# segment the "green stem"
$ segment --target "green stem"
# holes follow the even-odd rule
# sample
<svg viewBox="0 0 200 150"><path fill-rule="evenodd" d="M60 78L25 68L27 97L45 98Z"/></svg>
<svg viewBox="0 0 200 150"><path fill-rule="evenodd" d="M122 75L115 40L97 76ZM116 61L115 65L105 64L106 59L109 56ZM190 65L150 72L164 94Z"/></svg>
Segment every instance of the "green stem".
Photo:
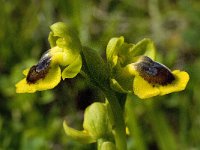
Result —
<svg viewBox="0 0 200 150"><path fill-rule="evenodd" d="M115 142L117 149L118 150L126 150L127 148L126 140L125 123L122 108L120 106L119 101L120 101L119 97L116 96L116 93L111 90L103 90L104 94L105 94L108 101L110 105L110 107L112 111L113 119L112 117L113 125L115 126L113 126Z"/></svg>

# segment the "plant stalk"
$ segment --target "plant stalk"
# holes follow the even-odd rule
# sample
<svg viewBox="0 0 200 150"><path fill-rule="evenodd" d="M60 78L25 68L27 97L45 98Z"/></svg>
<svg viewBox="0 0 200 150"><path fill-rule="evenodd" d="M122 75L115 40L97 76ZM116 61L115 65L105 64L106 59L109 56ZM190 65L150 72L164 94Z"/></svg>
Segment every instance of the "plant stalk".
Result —
<svg viewBox="0 0 200 150"><path fill-rule="evenodd" d="M112 113L113 119L112 117L113 125L115 126L113 126L115 142L117 150L126 150L127 148L126 140L125 123L122 109L119 103L121 100L119 96L117 97L115 92L114 92L111 90L103 90L104 94L105 94L108 101L109 102Z"/></svg>

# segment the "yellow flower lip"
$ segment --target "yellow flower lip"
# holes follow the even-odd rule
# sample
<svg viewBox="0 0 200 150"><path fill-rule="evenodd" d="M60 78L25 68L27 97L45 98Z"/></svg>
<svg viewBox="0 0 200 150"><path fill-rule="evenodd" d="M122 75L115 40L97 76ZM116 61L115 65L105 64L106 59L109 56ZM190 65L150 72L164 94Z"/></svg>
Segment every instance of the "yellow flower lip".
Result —
<svg viewBox="0 0 200 150"><path fill-rule="evenodd" d="M51 66L48 71L44 78L37 79L35 82L36 83L28 83L26 78L25 78L20 81L15 85L16 87L16 92L19 93L33 93L37 91L40 91L54 88L60 82L61 78L61 70L59 66ZM23 72L26 77L30 69L27 69ZM34 68L35 70L35 67Z"/></svg>
<svg viewBox="0 0 200 150"><path fill-rule="evenodd" d="M163 65L159 63L154 61L148 57L146 56L142 56L138 62L134 64L134 67L141 77L149 83L154 85L166 85L172 83L175 79L174 75L171 73L170 69Z"/></svg>
<svg viewBox="0 0 200 150"><path fill-rule="evenodd" d="M181 91L185 89L190 77L189 76L187 72L178 70L171 71L165 66L159 63L155 62L146 56L142 56L137 63L130 64L130 65L126 67L128 68L130 75L131 73L134 77L133 84L133 91L135 95L142 99L150 98L156 96L169 94L169 93Z"/></svg>
<svg viewBox="0 0 200 150"><path fill-rule="evenodd" d="M133 90L136 95L140 98L143 99L150 98L154 96L163 95L169 94L169 93L181 91L185 89L187 84L189 80L189 76L187 72L182 71L178 70L174 70L175 71L172 71L173 76L174 74L175 80L171 82L173 83L168 84L163 86L164 85L157 85L155 86L149 83L140 76L139 75L135 76L135 78L133 84Z"/></svg>

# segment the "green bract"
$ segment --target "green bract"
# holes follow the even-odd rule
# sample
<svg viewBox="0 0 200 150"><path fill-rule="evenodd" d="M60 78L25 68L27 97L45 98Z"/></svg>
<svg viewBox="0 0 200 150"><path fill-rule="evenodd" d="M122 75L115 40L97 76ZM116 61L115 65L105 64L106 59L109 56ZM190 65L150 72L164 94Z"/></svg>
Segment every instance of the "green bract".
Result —
<svg viewBox="0 0 200 150"><path fill-rule="evenodd" d="M105 88L108 87L109 83L109 79L110 73L107 66L104 61L96 51L92 49L87 47L83 47L82 52L82 57L84 65L84 70L87 74L92 82L96 85L101 88Z"/></svg>

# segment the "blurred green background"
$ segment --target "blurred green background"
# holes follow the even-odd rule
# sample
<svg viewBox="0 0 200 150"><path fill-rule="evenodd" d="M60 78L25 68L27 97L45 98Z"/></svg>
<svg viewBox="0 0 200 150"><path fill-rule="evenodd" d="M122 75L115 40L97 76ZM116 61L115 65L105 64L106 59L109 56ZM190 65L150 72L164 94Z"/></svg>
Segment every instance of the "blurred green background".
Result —
<svg viewBox="0 0 200 150"><path fill-rule="evenodd" d="M104 58L105 50L108 40L113 37L123 35L127 42L135 43L146 37L152 38L156 45L157 49L157 60L163 63L172 69L182 69L187 71L190 75L190 81L185 91L177 93L173 93L162 97L153 98L153 101L149 100L143 101L133 96L128 96L128 107L127 112L134 117L129 125L132 133L128 138L128 146L130 150L137 150L148 149L153 150L186 149L196 150L200 149L200 56L200 0L194 0L86 0L31 0L27 1L17 0L1 0L0 9L0 150L45 150L83 149L87 150L96 148L95 144L87 145L83 145L68 138L64 133L62 126L63 119L67 119L71 126L78 129L82 129L83 113L85 108L94 101L103 101L103 94L96 88L84 81L83 77L79 75L73 79L68 79L60 83L55 89L31 94L15 94L15 83L23 78L22 70L33 65L39 59L43 52L49 49L48 38L49 31L49 26L55 22L62 21L72 24L74 28L78 33L83 45L89 46L100 52Z"/></svg>

